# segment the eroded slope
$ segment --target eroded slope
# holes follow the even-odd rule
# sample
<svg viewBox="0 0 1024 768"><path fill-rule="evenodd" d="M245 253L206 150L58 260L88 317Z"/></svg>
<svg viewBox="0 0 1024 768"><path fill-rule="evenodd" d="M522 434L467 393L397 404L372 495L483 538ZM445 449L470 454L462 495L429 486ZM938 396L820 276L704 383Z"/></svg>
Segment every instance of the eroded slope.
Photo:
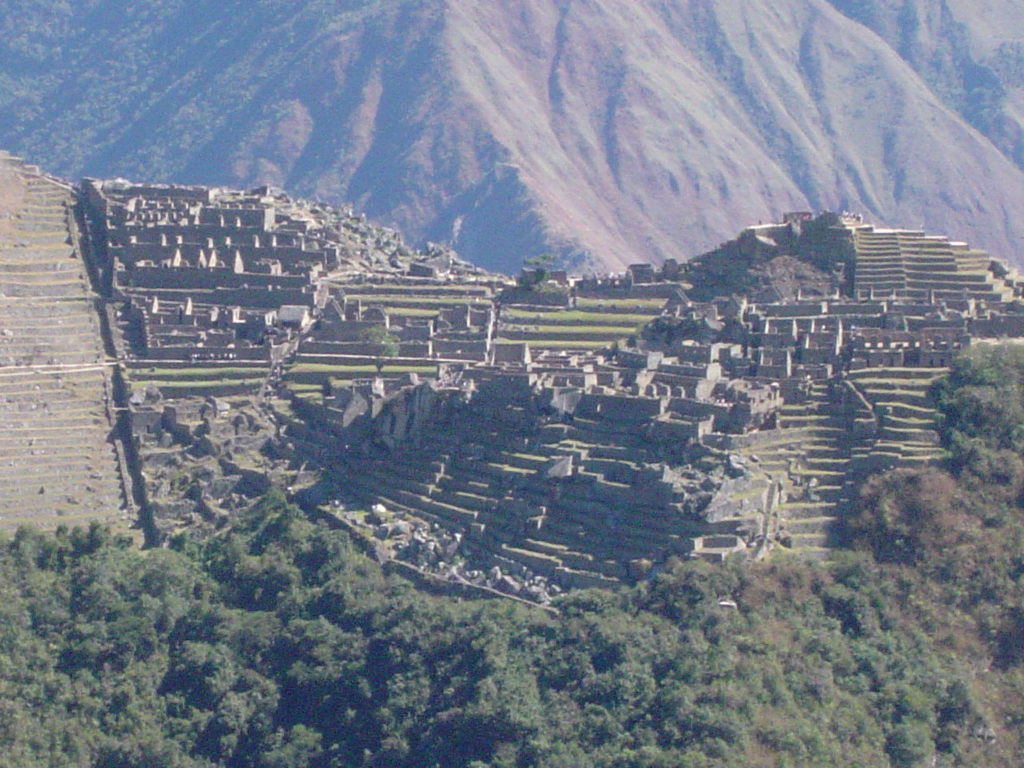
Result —
<svg viewBox="0 0 1024 768"><path fill-rule="evenodd" d="M412 238L452 241L464 256L486 267L513 270L524 256L551 249L616 270L635 261L690 257L731 236L736 221L774 220L782 210L862 210L875 221L947 231L1014 262L1022 227L1013 213L1024 192L1020 147L1022 75L1017 4L993 0L980 11L972 4L922 0L897 4L789 0L785 3L613 2L594 4L532 0L512 6L446 0L343 3L320 0L290 6L149 0L141 3L70 3L56 10L18 2L5 17L0 103L14 117L0 132L0 140L68 175L127 176L242 185L270 182L336 202L350 201L377 220L396 223Z"/></svg>

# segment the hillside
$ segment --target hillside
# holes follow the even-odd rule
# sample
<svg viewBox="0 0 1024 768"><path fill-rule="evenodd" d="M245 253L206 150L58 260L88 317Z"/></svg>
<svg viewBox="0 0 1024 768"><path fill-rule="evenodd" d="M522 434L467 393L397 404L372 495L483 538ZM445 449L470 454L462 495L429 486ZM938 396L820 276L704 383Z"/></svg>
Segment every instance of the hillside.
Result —
<svg viewBox="0 0 1024 768"><path fill-rule="evenodd" d="M615 591L582 590L557 597L546 609L512 602L426 594L361 554L350 536L325 520L314 522L274 490L238 514L213 537L183 531L162 547L140 551L99 524L44 532L28 527L0 535L0 685L4 765L231 767L408 766L412 768L504 766L798 766L853 765L903 768L1020 765L1024 572L1021 566L1024 409L1024 355L1010 347L991 347L961 355L936 389L952 459L946 468L902 468L866 485L860 513L848 519L848 543L857 548L821 565L786 557L744 566L672 559L642 584Z"/></svg>
<svg viewBox="0 0 1024 768"><path fill-rule="evenodd" d="M849 556L826 568L791 562L742 569L676 562L642 586L616 593L583 591L557 601L559 615L503 601L459 600L422 594L356 553L345 533L314 525L272 493L220 535L201 541L179 536L170 547L138 552L97 526L44 534L26 528L0 546L0 683L5 715L0 721L5 766L153 766L263 768L351 766L409 768L680 766L858 766L886 768L1020 765L1020 627L1019 510L997 530L976 531L946 546L947 570L879 564L864 556ZM983 581L970 571L973 562L998 564Z"/></svg>
<svg viewBox="0 0 1024 768"><path fill-rule="evenodd" d="M631 266L627 277L580 278L538 268L513 280L460 263L444 250L415 255L353 216L265 189L236 190L89 181L80 190L90 261L105 295L119 375L130 392L121 400L126 442L134 448L133 490L149 542L164 540L181 527L220 526L270 485L286 488L306 508L356 529L379 560L395 560L422 576L545 603L560 590L636 582L678 554L719 560L740 551L757 560L776 550L814 559L827 557L866 477L884 468L926 466L942 458L930 383L944 375L954 354L977 339L1024 337L1024 278L982 253L940 235L876 227L855 216L793 215L781 223L748 227L732 242L692 262Z"/></svg>
<svg viewBox="0 0 1024 768"><path fill-rule="evenodd" d="M6 766L173 766L180 768L531 766L1020 766L1024 632L1024 356L1019 345L989 342L1024 338L1024 277L942 235L874 226L852 215L797 216L754 227L690 264L634 265L626 277L572 278L540 266L515 281L465 265L440 248L421 254L357 216L262 187L248 191L91 180L72 189L15 158L0 153L0 476L0 741ZM136 551L128 509L152 546Z"/></svg>
<svg viewBox="0 0 1024 768"><path fill-rule="evenodd" d="M97 175L243 185L269 181L299 194L352 204L377 221L396 224L414 240L452 241L461 254L488 268L514 269L524 256L555 248L572 260L617 269L636 260L682 259L708 249L732 234L737 221L773 220L782 209L860 210L877 221L946 231L1018 264L1022 226L1013 215L1024 194L1022 119L1024 84L1021 44L1011 33L1024 27L1024 10L1010 0L975 3L922 0L891 3L806 0L736 5L724 2L523 2L512 7L455 0L311 0L284 3L163 0L47 3L14 0L0 21L0 106L9 117L0 128L0 143L64 176Z"/></svg>

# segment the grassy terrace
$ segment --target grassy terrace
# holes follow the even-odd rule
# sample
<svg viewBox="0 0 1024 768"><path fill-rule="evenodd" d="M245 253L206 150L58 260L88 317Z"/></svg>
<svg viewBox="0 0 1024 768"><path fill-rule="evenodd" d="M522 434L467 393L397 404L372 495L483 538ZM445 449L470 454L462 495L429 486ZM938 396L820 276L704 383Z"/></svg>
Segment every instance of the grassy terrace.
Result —
<svg viewBox="0 0 1024 768"><path fill-rule="evenodd" d="M387 306L407 306L411 308L436 306L441 307L448 307L468 304L473 305L486 306L491 303L490 299L482 297L460 296L430 296L414 295L370 294L355 296L361 300L364 306L382 305Z"/></svg>
<svg viewBox="0 0 1024 768"><path fill-rule="evenodd" d="M266 373L266 366L240 367L204 367L188 368L164 367L157 366L144 368L138 367L129 369L128 374L131 379L136 380L144 378L158 379L166 381L223 380L257 379L263 378Z"/></svg>
<svg viewBox="0 0 1024 768"><path fill-rule="evenodd" d="M901 384L905 386L927 386L948 373L948 369L871 369L851 372L848 377L863 385L878 385L883 386L897 384Z"/></svg>
<svg viewBox="0 0 1024 768"><path fill-rule="evenodd" d="M851 377L851 381L855 382L861 387L875 391L896 391L905 390L926 391L940 376L929 379L909 379L885 378Z"/></svg>
<svg viewBox="0 0 1024 768"><path fill-rule="evenodd" d="M660 314L664 299L605 300L578 299L583 308L567 309L553 309L505 307L502 312L498 343L525 341L535 348L597 349L622 340L638 332L638 328Z"/></svg>
<svg viewBox="0 0 1024 768"><path fill-rule="evenodd" d="M413 296L433 294L438 297L446 296L459 299L467 297L487 298L491 295L488 288L483 286L433 284L413 285L386 283L353 284L343 280L331 280L330 282L343 288L347 295L354 296L373 296L375 292L384 289L391 291L396 295Z"/></svg>
<svg viewBox="0 0 1024 768"><path fill-rule="evenodd" d="M634 327L647 322L660 313L658 312L636 313L596 312L573 310L539 311L510 308L502 310L502 319L517 324L528 324L532 322L542 326L552 326L581 324L591 326L603 326Z"/></svg>
<svg viewBox="0 0 1024 768"><path fill-rule="evenodd" d="M653 314L659 314L667 300L660 298L642 298L620 299L590 298L580 297L575 301L578 309L600 309L612 312L632 312L649 311Z"/></svg>
<svg viewBox="0 0 1024 768"><path fill-rule="evenodd" d="M637 325L554 325L540 324L536 325L515 323L517 324L503 324L503 328L524 332L535 332L541 334L560 334L570 337L575 335L604 333L612 337L627 336L637 332Z"/></svg>
<svg viewBox="0 0 1024 768"><path fill-rule="evenodd" d="M387 308L390 315L404 317L421 317L430 318L438 315L438 309L434 308L400 307L391 306Z"/></svg>
<svg viewBox="0 0 1024 768"><path fill-rule="evenodd" d="M327 373L339 371L376 374L377 368L375 364L331 364L309 363L298 363L290 367L287 373ZM398 363L394 364L385 364L381 372L432 372L436 370L436 364L415 364Z"/></svg>
<svg viewBox="0 0 1024 768"><path fill-rule="evenodd" d="M172 395L176 391L200 391L239 387L260 387L267 374L266 365L242 366L231 366L181 367L156 365L152 366L130 368L126 373L131 384L140 390L152 385Z"/></svg>
<svg viewBox="0 0 1024 768"><path fill-rule="evenodd" d="M500 343L508 341L528 342L532 347L582 347L597 348L610 345L637 333L636 327L576 327L562 326L532 327L503 325L499 331L500 336L495 342Z"/></svg>
<svg viewBox="0 0 1024 768"><path fill-rule="evenodd" d="M598 349L610 346L614 338L612 337L606 340L581 340L568 338L564 338L555 340L513 340L499 337L495 339L495 344L518 344L527 341L531 348L580 349Z"/></svg>
<svg viewBox="0 0 1024 768"><path fill-rule="evenodd" d="M161 390L190 390L215 389L220 387L249 386L256 387L262 383L263 377L248 378L241 378L210 380L161 380L157 379L133 380L132 383L143 389L153 385Z"/></svg>
<svg viewBox="0 0 1024 768"><path fill-rule="evenodd" d="M318 393L322 392L322 385L313 383L300 383L288 382L288 388L293 392L297 394L301 394Z"/></svg>
<svg viewBox="0 0 1024 768"><path fill-rule="evenodd" d="M327 382L344 384L353 380L369 378L379 375L375 364L338 364L298 363L290 367L283 378L286 385L296 393L319 391L322 384ZM421 364L398 363L394 364L386 364L381 368L380 375L384 377L394 377L410 373L428 376L435 376L437 369L436 364Z"/></svg>

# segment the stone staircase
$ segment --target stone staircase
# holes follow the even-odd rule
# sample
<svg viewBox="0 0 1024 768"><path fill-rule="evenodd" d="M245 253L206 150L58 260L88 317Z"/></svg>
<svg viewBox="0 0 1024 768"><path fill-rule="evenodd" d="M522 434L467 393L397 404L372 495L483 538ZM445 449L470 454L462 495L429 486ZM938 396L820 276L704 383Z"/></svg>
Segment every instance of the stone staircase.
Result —
<svg viewBox="0 0 1024 768"><path fill-rule="evenodd" d="M834 543L836 524L844 509L849 495L848 473L851 461L864 444L864 423L871 415L847 412L834 402L834 381L813 382L808 402L785 405L780 418L780 444L785 450L781 457L786 461L788 478L787 499L778 509L780 537L789 549L813 560L824 557ZM785 438L787 432L795 433L792 439ZM759 449L759 455L764 462L764 449Z"/></svg>
<svg viewBox="0 0 1024 768"><path fill-rule="evenodd" d="M946 373L946 369L880 368L854 372L842 379L813 383L808 402L784 405L779 428L769 440L758 442L740 451L763 472L784 473L786 499L777 509L779 537L786 549L804 557L824 558L835 543L837 524L843 515L855 509L864 480L871 474L893 468L921 466L944 458L936 427L937 414L928 391L934 381Z"/></svg>

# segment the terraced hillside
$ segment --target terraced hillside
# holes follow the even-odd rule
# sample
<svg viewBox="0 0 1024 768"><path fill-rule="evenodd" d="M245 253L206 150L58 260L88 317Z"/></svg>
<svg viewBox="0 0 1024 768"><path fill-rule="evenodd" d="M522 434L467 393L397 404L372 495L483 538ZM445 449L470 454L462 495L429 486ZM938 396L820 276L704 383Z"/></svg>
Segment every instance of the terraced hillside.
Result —
<svg viewBox="0 0 1024 768"><path fill-rule="evenodd" d="M476 269L443 248L416 255L394 248L373 257L381 234L368 227L340 239L337 222L353 217L261 188L248 191L89 181L82 192L99 272L110 275L108 309L118 358L132 390L126 404L140 501L157 540L187 526L221 527L269 486L282 487L311 512L353 529L375 556L433 579L545 602L557 589L621 583L643 578L671 557L826 557L838 543L839 522L859 504L862 484L873 472L942 460L929 386L973 338L1024 337L1024 280L980 250L920 231L876 229L855 215L794 213L779 223L751 227L695 268L633 264L625 275L578 276L527 269L517 280ZM85 286L75 263L40 284ZM102 361L96 344L75 346L82 365Z"/></svg>
<svg viewBox="0 0 1024 768"><path fill-rule="evenodd" d="M781 537L789 549L810 557L823 557L835 543L841 516L855 510L864 481L873 473L899 467L916 467L940 461L945 455L939 444L936 406L930 394L931 384L948 372L947 368L881 368L852 371L842 379L813 383L807 402L784 405L778 432L739 451L762 471L786 472L786 501L777 508Z"/></svg>
<svg viewBox="0 0 1024 768"><path fill-rule="evenodd" d="M661 313L665 300L660 298L602 299L583 297L576 299L575 306L550 306L529 303L528 298L521 303L510 303L503 308L496 343L528 343L532 349L555 349L580 350L600 348L623 342L639 333L640 328Z"/></svg>
<svg viewBox="0 0 1024 768"><path fill-rule="evenodd" d="M641 575L670 553L685 554L693 537L720 529L725 533L758 526L756 510L743 518L717 519L713 525L702 524L697 514L724 480L721 458L706 454L699 466L691 463L680 444L652 437L645 425L648 412L659 404L655 398L632 398L630 413L608 410L610 399L588 398L569 424L551 416L524 376L495 376L482 380L470 402L431 408L419 438L391 454L370 456L337 449L338 443L326 432L317 432L316 419L303 419L281 403L275 404L287 426L288 440L305 456L320 456L319 462L346 497L459 531L468 546L490 553L485 560L504 569L525 567L564 586L610 586ZM753 483L749 491L752 503L766 491L762 483ZM541 356L538 365L553 366L557 360Z"/></svg>
<svg viewBox="0 0 1024 768"><path fill-rule="evenodd" d="M915 295L939 300L947 298L957 299L965 296L986 301L1009 301L1014 293L1007 283L990 271L988 254L942 236L928 236L924 232L862 226L852 229L856 254L854 291L858 296L885 295L895 291L899 295Z"/></svg>
<svg viewBox="0 0 1024 768"><path fill-rule="evenodd" d="M69 215L72 191L4 153L0 158L0 444L0 527L9 528L25 522L46 526L96 519L113 520L127 515L107 407L110 394L109 377L87 275L74 246Z"/></svg>

